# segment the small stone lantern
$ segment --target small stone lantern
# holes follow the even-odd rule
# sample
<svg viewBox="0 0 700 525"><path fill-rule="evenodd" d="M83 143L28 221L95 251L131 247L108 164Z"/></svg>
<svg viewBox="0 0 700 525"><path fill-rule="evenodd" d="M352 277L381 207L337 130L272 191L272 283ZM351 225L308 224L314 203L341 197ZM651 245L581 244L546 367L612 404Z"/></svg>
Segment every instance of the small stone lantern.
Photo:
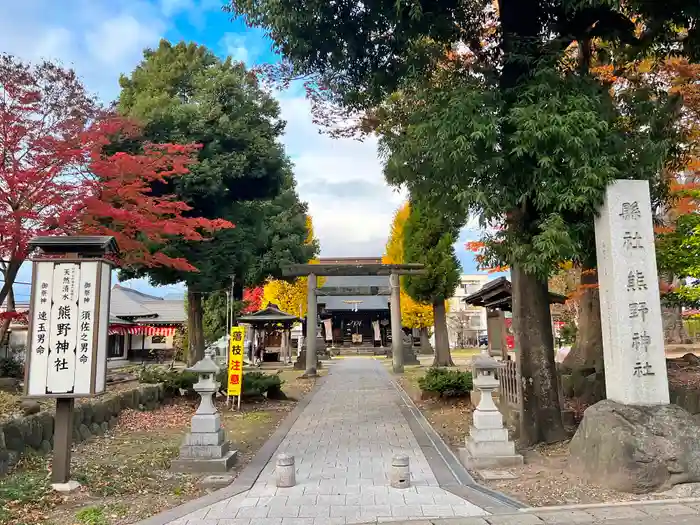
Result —
<svg viewBox="0 0 700 525"><path fill-rule="evenodd" d="M479 403L473 413L473 422L469 435L466 439L466 448L461 450L463 463L471 468L486 468L522 464L523 460L522 456L515 453L514 443L508 439L508 432L503 425L503 417L493 400L493 392L499 387L499 382L495 375L496 371L502 367L501 363L483 353L474 357L472 361L473 373L473 385L479 391L480 397Z"/></svg>
<svg viewBox="0 0 700 525"><path fill-rule="evenodd" d="M199 374L199 381L193 385L194 389L201 397L200 403L191 421L191 432L186 435L183 444L180 449L180 457L171 463L171 470L179 472L208 473L219 473L228 471L233 465L237 454L237 450L232 450L221 424L221 418L213 402L213 395L218 391L219 385L215 378L220 369L211 358L211 353L206 353L205 357L187 370Z"/></svg>

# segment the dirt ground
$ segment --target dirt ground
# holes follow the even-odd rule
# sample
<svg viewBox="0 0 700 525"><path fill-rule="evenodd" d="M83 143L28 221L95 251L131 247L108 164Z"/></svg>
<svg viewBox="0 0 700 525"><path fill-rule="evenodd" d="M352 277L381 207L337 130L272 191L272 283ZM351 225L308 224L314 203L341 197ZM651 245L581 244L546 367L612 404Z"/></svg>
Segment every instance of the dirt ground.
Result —
<svg viewBox="0 0 700 525"><path fill-rule="evenodd" d="M485 482L480 479L477 472L470 472L477 481L493 489L508 495L525 504L538 507L544 506L613 502L619 501L646 500L668 498L669 494L636 495L616 492L585 482L571 471L568 464L568 442L518 451L525 456L525 464L521 467L505 469L515 475L517 479L491 482ZM436 431L454 451L463 446L471 424L473 407L468 399L446 400L422 400L417 382L425 373L429 366L423 365L406 367L405 374L396 377L398 381Z"/></svg>
<svg viewBox="0 0 700 525"><path fill-rule="evenodd" d="M137 521L178 505L204 494L197 483L200 476L172 473L168 470L171 459L175 458L197 404L195 400L181 398L152 412L125 411L120 414L118 425L106 434L74 447L72 459L72 477L83 485L79 491L67 496L55 494L49 487L50 457L30 457L23 459L16 469L0 482L0 525L123 525ZM240 453L233 474L240 472L293 408L299 399L313 387L313 380L298 380L299 372L287 370L279 374L285 382L283 390L291 399L284 401L244 401L241 412L224 407L225 398L216 399L229 439Z"/></svg>

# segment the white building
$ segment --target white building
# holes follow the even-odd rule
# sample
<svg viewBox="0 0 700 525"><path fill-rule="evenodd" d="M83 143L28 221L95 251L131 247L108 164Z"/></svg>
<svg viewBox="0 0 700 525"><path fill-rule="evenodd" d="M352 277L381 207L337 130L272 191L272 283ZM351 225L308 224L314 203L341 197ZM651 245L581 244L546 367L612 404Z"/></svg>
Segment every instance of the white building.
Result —
<svg viewBox="0 0 700 525"><path fill-rule="evenodd" d="M461 348L478 346L478 337L487 334L487 316L486 309L482 307L475 307L465 304L463 299L468 296L479 291L489 280L489 276L485 274L465 274L460 277L460 282L457 287L454 295L449 301L449 310L447 314L447 321L450 344L454 348Z"/></svg>

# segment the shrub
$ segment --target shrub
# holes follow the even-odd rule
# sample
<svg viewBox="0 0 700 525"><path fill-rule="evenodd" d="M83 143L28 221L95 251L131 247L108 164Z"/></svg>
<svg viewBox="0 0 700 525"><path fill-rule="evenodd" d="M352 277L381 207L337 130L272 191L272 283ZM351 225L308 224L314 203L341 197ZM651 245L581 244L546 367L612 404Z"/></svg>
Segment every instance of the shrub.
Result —
<svg viewBox="0 0 700 525"><path fill-rule="evenodd" d="M18 360L12 357L4 357L0 359L0 377L4 377L20 379L24 376L24 372L22 363Z"/></svg>
<svg viewBox="0 0 700 525"><path fill-rule="evenodd" d="M145 366L140 369L138 377L139 382L146 384L156 384L163 383L166 395L171 396L179 395L181 389L189 393L193 392L193 385L198 381L198 377L196 373L184 370L178 370L155 366Z"/></svg>
<svg viewBox="0 0 700 525"><path fill-rule="evenodd" d="M258 371L244 371L243 375L242 390L242 397L254 397L268 394L270 392L280 392L283 382L277 375L268 375ZM221 391L226 392L228 382L227 369L222 369L217 376L217 380L221 385Z"/></svg>
<svg viewBox="0 0 700 525"><path fill-rule="evenodd" d="M445 398L463 396L468 394L473 389L472 376L471 372L464 372L457 370L452 370L441 368L431 368L424 377L420 378L418 382L420 387L423 391L434 392Z"/></svg>

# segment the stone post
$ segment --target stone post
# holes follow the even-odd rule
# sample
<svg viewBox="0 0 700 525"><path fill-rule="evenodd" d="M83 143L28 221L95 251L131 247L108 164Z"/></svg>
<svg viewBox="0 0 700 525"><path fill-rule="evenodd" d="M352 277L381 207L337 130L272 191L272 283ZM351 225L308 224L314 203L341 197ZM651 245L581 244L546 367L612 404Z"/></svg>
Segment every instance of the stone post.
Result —
<svg viewBox="0 0 700 525"><path fill-rule="evenodd" d="M618 403L633 405L665 405L670 403L663 333L649 186L646 180L619 180L607 187L604 204L595 223L595 231L601 311L606 389L607 398Z"/></svg>
<svg viewBox="0 0 700 525"><path fill-rule="evenodd" d="M308 276L308 299L306 322L306 368L304 376L311 377L316 376L317 372L316 336L317 328L317 299L316 295L317 279L315 273Z"/></svg>
<svg viewBox="0 0 700 525"><path fill-rule="evenodd" d="M399 489L410 488L410 468L409 457L404 454L395 454L392 458L390 473L390 486Z"/></svg>
<svg viewBox="0 0 700 525"><path fill-rule="evenodd" d="M400 292L400 279L399 275L391 272L389 281L391 293L390 300L390 309L392 340L392 359L393 371L396 373L404 373L403 335L401 321Z"/></svg>
<svg viewBox="0 0 700 525"><path fill-rule="evenodd" d="M509 440L508 431L503 424L503 417L492 399L493 392L499 387L499 382L495 376L495 371L501 367L500 363L485 353L473 357L473 385L479 392L480 401L473 413L473 422L469 435L465 441L465 448L460 449L460 458L467 468L483 468L518 465L523 463L523 457L515 453L515 447L513 442Z"/></svg>
<svg viewBox="0 0 700 525"><path fill-rule="evenodd" d="M278 454L276 462L276 483L277 487L286 488L295 486L296 482L295 475L295 460L294 456L286 454Z"/></svg>

